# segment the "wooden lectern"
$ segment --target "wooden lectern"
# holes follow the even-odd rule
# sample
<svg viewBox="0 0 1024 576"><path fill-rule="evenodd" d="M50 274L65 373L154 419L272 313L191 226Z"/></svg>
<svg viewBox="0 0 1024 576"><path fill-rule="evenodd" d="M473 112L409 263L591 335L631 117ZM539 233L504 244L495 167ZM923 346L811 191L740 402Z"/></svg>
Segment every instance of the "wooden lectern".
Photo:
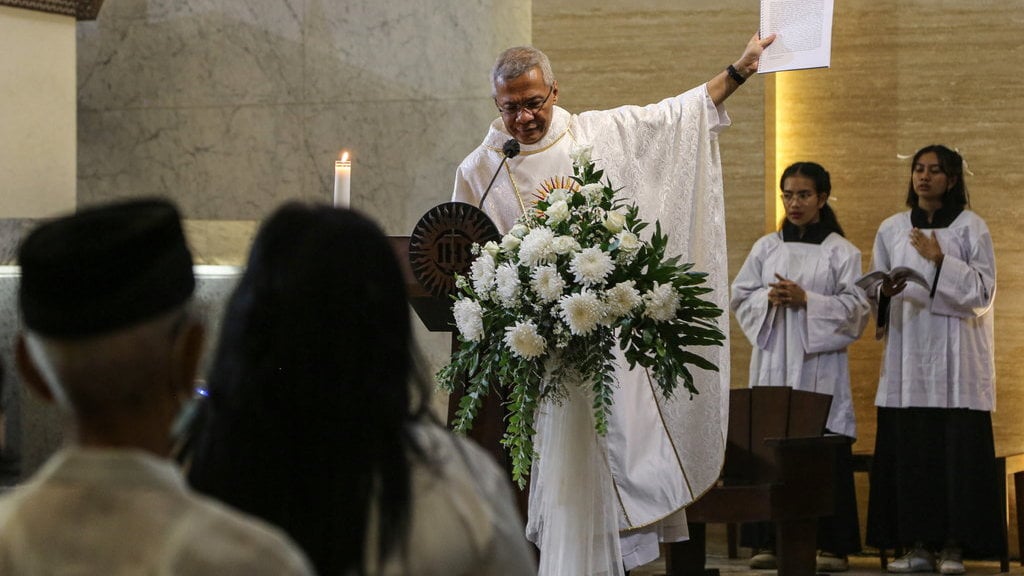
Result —
<svg viewBox="0 0 1024 576"><path fill-rule="evenodd" d="M452 299L435 297L422 285L413 272L409 257L409 236L390 236L392 245L402 267L405 280L408 300L416 314L428 330L434 332L451 332L451 351L455 351L459 345L456 334L452 312ZM474 422L473 428L468 435L495 458L498 463L511 472L511 468L507 454L500 442L504 429L504 409L499 398L493 392L485 400ZM447 422L450 426L462 395L461 391L450 394Z"/></svg>

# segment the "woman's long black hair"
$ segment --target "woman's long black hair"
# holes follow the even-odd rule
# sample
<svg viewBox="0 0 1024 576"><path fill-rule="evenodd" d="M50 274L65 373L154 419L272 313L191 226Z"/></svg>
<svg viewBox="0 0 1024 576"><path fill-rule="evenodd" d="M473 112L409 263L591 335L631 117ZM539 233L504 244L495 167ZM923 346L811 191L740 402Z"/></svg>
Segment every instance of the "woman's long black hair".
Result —
<svg viewBox="0 0 1024 576"><path fill-rule="evenodd" d="M831 185L830 176L823 166L814 162L805 162L793 163L785 169L779 181L780 190L784 188L785 179L794 176L803 176L809 178L814 184L815 191L819 194L825 194L827 199L831 192ZM819 224L823 229L837 233L841 236L845 235L832 208L827 201L819 211ZM781 227L792 226L784 216Z"/></svg>
<svg viewBox="0 0 1024 576"><path fill-rule="evenodd" d="M193 487L282 528L301 546L321 576L364 573L366 541L378 541L380 558L402 552L410 516L410 459L423 457L410 434L409 423L428 416L429 389L416 368L412 331L403 277L388 239L372 221L352 211L290 203L277 210L262 226L254 242L246 270L229 303L208 381L210 398L205 424L198 437L188 477ZM378 505L378 535L367 538L371 506Z"/></svg>

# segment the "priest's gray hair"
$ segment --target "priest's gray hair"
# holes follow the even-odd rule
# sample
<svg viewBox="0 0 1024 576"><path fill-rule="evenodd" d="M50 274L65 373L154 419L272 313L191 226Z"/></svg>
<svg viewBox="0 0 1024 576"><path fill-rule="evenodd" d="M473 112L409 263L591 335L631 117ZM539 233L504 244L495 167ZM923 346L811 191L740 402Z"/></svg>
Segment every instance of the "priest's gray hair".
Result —
<svg viewBox="0 0 1024 576"><path fill-rule="evenodd" d="M548 57L542 51L530 46L519 46L507 49L499 55L491 71L492 97L497 95L497 85L499 81L507 81L518 77L539 66L545 86L551 86L555 80Z"/></svg>

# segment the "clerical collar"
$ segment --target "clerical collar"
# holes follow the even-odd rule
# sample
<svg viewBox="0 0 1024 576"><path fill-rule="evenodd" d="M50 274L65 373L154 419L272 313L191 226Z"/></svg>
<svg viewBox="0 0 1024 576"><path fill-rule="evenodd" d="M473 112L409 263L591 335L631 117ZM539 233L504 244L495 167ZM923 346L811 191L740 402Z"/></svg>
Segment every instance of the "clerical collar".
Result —
<svg viewBox="0 0 1024 576"><path fill-rule="evenodd" d="M911 221L913 226L920 229L945 228L949 226L959 215L964 210L961 208L944 206L933 214L932 221L928 222L927 212L919 207L913 207L911 210Z"/></svg>
<svg viewBox="0 0 1024 576"><path fill-rule="evenodd" d="M784 242L797 242L815 244L821 244L833 231L819 222L812 223L805 226L802 237L798 227L787 219L783 222L782 231L782 235Z"/></svg>
<svg viewBox="0 0 1024 576"><path fill-rule="evenodd" d="M553 106L549 129L541 140L533 144L521 144L520 156L527 156L545 151L557 143L569 132L571 115L567 110L557 106ZM493 121L483 143L484 147L501 153L503 145L511 136L506 130L501 117Z"/></svg>

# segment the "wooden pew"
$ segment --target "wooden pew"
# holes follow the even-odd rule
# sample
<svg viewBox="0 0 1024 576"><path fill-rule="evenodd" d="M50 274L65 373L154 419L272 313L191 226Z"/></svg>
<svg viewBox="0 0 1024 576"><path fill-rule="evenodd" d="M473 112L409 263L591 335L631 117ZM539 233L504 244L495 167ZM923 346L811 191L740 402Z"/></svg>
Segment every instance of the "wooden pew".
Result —
<svg viewBox="0 0 1024 576"><path fill-rule="evenodd" d="M704 576L704 524L773 521L776 527L776 549L779 576L813 576L815 572L817 518L831 514L833 509L832 477L836 446L846 441L843 437L823 436L832 396L780 387L756 387L730 390L730 416L726 454L722 475L718 483L685 510L691 526L691 541L669 545L667 563L668 575Z"/></svg>

